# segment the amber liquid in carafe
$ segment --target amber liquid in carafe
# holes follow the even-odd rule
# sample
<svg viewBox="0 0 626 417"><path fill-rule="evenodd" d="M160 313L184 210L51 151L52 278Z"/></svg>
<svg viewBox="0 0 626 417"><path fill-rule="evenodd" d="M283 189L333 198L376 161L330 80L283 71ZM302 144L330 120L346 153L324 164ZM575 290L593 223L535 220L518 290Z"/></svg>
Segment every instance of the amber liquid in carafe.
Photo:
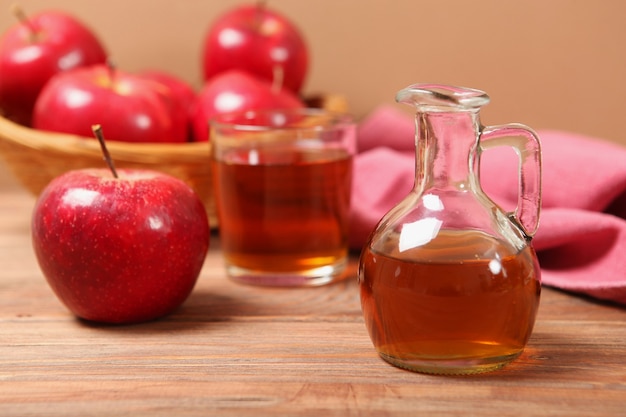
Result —
<svg viewBox="0 0 626 417"><path fill-rule="evenodd" d="M442 230L432 241L424 245L399 252L397 240L391 240L378 251L366 248L362 254L360 274L360 292L364 318L374 344L381 357L394 365L421 372L457 374L477 373L495 369L509 362L521 353L529 338L533 327L540 294L539 268L531 246L526 246L520 250L478 231L450 231Z"/></svg>

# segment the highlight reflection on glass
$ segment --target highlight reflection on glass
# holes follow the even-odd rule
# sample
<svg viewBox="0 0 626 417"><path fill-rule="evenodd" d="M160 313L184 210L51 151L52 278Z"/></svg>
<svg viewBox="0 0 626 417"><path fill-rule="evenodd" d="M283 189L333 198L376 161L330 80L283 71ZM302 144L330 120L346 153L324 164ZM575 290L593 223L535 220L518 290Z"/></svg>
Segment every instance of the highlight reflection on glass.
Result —
<svg viewBox="0 0 626 417"><path fill-rule="evenodd" d="M443 222L437 218L431 217L424 218L411 223L405 223L402 227L399 240L399 251L401 252L424 245L431 241L433 238L437 236Z"/></svg>

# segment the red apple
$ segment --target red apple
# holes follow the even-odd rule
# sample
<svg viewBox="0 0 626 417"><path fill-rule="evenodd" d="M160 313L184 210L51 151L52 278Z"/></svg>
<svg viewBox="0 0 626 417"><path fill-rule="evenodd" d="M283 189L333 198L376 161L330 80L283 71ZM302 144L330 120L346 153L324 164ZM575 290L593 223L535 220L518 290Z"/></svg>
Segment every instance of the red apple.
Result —
<svg viewBox="0 0 626 417"><path fill-rule="evenodd" d="M210 231L205 208L193 190L183 182L166 174L145 170L116 170L114 175L107 169L86 169L67 172L53 180L37 199L32 218L32 242L39 265L52 290L71 312L86 320L109 323L135 323L155 319L168 314L181 305L191 292L197 280L209 246Z"/></svg>
<svg viewBox="0 0 626 417"><path fill-rule="evenodd" d="M36 102L33 118L33 125L36 129L76 134L82 136L91 136L91 127L95 122L107 127L107 135L109 140L132 142L186 142L188 138L188 127L187 120L171 116L175 112L176 100L170 90L159 83L145 79L139 76L113 69L106 65L96 65L57 74L44 86Z"/></svg>
<svg viewBox="0 0 626 417"><path fill-rule="evenodd" d="M282 85L296 94L300 92L307 74L309 54L307 45L301 33L292 21L262 4L240 6L224 14L213 23L205 36L203 50L203 72L205 81L227 70L236 69L244 70L269 81L274 81L277 73L281 74Z"/></svg>
<svg viewBox="0 0 626 417"><path fill-rule="evenodd" d="M159 83L168 89L167 96L172 97L172 104L173 108L172 113L172 118L182 118L188 127L188 140L193 141L192 124L191 125L193 107L196 99L196 93L192 86L175 75L159 70L145 70L136 74L141 78Z"/></svg>
<svg viewBox="0 0 626 417"><path fill-rule="evenodd" d="M90 29L74 17L63 13L48 11L36 14L29 18L22 16L22 21L6 31L0 39L0 113L16 122L30 126L34 104L40 91L47 81L56 73L79 67L106 62L106 52L100 41Z"/></svg>
<svg viewBox="0 0 626 417"><path fill-rule="evenodd" d="M288 90L275 90L270 83L255 77L244 71L232 70L223 73L211 79L199 92L193 118L194 137L199 141L209 141L209 129L208 124L211 118L218 114L244 111L249 110L304 108L303 102L296 96Z"/></svg>

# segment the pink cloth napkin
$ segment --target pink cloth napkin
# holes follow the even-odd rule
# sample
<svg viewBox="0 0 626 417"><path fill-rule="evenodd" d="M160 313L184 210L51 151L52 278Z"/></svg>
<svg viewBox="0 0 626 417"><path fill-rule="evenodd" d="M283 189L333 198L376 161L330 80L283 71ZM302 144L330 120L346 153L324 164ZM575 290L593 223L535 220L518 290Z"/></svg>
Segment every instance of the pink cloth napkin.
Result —
<svg viewBox="0 0 626 417"><path fill-rule="evenodd" d="M537 132L542 144L543 166L543 199L539 230L532 241L542 266L542 284L626 305L626 148L600 139L566 132L545 130ZM377 109L361 122L359 129L359 152L356 158L351 219L351 246L356 249L362 246L380 218L411 190L414 182L415 157L414 152L414 123L411 115L391 106L384 106ZM517 160L512 150L498 148L484 152L481 167L481 181L485 192L507 210L514 209L517 199Z"/></svg>

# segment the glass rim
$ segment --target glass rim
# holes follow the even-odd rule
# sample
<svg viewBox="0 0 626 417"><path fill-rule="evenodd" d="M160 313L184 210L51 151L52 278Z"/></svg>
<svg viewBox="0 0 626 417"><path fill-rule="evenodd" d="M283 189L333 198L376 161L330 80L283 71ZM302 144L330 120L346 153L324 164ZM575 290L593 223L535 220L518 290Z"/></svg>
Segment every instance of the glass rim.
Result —
<svg viewBox="0 0 626 417"><path fill-rule="evenodd" d="M305 130L314 131L321 131L335 129L344 126L356 124L354 116L350 113L331 110L320 108L304 107L302 108L286 108L258 109L221 113L210 118L208 126L212 129L230 129L239 131L260 132L271 130L296 131L301 131ZM309 117L323 117L319 123L305 124L284 124L286 125L254 122L254 117L273 115L291 115ZM245 123L247 119L251 123Z"/></svg>

